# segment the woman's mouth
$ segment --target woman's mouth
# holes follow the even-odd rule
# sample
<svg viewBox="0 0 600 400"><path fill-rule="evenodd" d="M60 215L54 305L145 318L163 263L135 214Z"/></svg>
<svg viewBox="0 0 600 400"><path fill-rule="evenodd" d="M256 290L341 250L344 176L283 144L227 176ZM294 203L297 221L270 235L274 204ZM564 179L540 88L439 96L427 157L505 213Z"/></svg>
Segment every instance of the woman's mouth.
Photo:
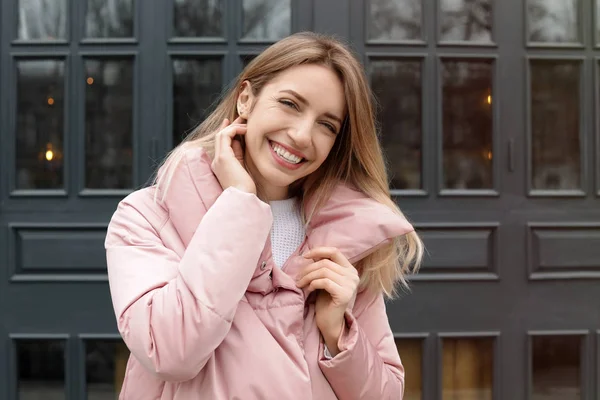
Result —
<svg viewBox="0 0 600 400"><path fill-rule="evenodd" d="M281 146L275 142L269 141L269 146L274 157L277 162L281 165L287 168L291 169L295 169L299 167L305 160L305 159L291 153Z"/></svg>

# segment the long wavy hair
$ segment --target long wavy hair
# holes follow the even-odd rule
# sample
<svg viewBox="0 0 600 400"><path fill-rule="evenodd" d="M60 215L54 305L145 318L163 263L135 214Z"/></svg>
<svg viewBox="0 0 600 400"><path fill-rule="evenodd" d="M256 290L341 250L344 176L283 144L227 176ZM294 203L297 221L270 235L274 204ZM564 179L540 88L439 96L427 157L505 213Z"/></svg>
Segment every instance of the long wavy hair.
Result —
<svg viewBox="0 0 600 400"><path fill-rule="evenodd" d="M238 117L237 102L243 81L249 81L255 96L259 95L263 87L280 72L294 66L305 64L325 65L335 71L343 84L348 113L342 131L338 136L329 155L322 166L309 176L294 184L301 201L301 208L304 221L308 225L312 217L327 201L336 185L342 182L352 186L401 215L402 213L390 196L388 176L375 122L375 101L363 68L349 48L338 40L330 36L309 32L294 34L275 43L253 59L240 74L233 85L224 93L213 112L199 125L166 157L154 183L164 199L176 166L188 146L201 146L210 156L214 156L216 133L224 119L234 120ZM406 278L408 274L417 272L423 256L423 244L416 232L410 232L381 247L358 262L356 266L361 276L361 288L384 294L389 298L395 297L399 286L408 287ZM307 211L305 206L309 200L313 206Z"/></svg>

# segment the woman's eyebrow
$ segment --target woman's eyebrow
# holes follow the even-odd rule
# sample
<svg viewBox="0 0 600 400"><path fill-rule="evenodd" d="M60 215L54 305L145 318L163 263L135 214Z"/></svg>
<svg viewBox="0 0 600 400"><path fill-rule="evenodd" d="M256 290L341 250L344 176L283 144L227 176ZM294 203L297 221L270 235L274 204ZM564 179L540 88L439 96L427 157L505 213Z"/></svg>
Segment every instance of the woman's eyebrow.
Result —
<svg viewBox="0 0 600 400"><path fill-rule="evenodd" d="M298 99L299 101L305 105L309 104L308 100L295 91L291 89L285 89L278 92L281 93L287 93L292 95ZM328 112L324 114L325 116L336 121L341 125L343 122L341 118L331 113Z"/></svg>

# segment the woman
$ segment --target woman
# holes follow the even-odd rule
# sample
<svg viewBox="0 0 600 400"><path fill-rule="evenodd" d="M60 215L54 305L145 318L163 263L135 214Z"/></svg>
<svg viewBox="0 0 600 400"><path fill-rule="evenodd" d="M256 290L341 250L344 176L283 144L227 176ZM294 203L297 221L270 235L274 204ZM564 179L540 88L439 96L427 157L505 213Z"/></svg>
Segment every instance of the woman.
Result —
<svg viewBox="0 0 600 400"><path fill-rule="evenodd" d="M170 154L159 171L155 185L133 193L121 202L109 226L106 242L109 280L119 330L131 353L120 399L402 399L404 372L385 312L384 297L393 297L397 283L406 284L405 275L418 267L422 252L422 243L389 196L384 164L375 129L370 90L361 67L348 49L332 38L304 32L281 40L253 59L211 115Z"/></svg>

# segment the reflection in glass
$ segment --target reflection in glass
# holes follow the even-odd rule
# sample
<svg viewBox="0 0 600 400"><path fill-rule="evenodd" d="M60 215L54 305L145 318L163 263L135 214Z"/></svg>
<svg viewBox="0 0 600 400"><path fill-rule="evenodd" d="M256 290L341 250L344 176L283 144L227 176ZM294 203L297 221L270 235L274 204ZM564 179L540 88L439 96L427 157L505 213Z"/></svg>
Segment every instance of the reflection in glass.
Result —
<svg viewBox="0 0 600 400"><path fill-rule="evenodd" d="M558 399L563 400L581 400L581 370L582 336L547 336L532 336L532 400Z"/></svg>
<svg viewBox="0 0 600 400"><path fill-rule="evenodd" d="M127 362L129 355L129 351L125 344L119 340L87 340L85 344L85 362L87 397L88 400L113 400L117 398L122 386Z"/></svg>
<svg viewBox="0 0 600 400"><path fill-rule="evenodd" d="M242 39L275 41L289 35L291 31L291 0L243 0L243 30Z"/></svg>
<svg viewBox="0 0 600 400"><path fill-rule="evenodd" d="M16 351L18 378L18 396L19 400L62 400L66 399L65 384L65 342L62 340L42 340L20 339L15 341L16 347Z"/></svg>
<svg viewBox="0 0 600 400"><path fill-rule="evenodd" d="M580 128L579 124L580 112L580 62L574 61L532 60L530 65L531 85L531 124L532 188L543 190L575 190L581 188L580 151Z"/></svg>
<svg viewBox="0 0 600 400"><path fill-rule="evenodd" d="M491 189L493 185L492 162L493 155L492 138L493 125L492 100L492 88L493 65L491 61L485 60L447 60L442 62L441 67L443 122L443 181L445 189Z"/></svg>
<svg viewBox="0 0 600 400"><path fill-rule="evenodd" d="M422 40L422 0L367 0L369 9L368 40L397 41Z"/></svg>
<svg viewBox="0 0 600 400"><path fill-rule="evenodd" d="M17 107L16 130L16 168L15 185L16 189L28 190L33 189L56 189L63 188L63 167L64 163L63 144L64 112L64 89L65 67L63 60L24 60L17 62Z"/></svg>
<svg viewBox="0 0 600 400"><path fill-rule="evenodd" d="M595 5L596 18L595 21L596 41L596 46L600 46L600 0L596 0Z"/></svg>
<svg viewBox="0 0 600 400"><path fill-rule="evenodd" d="M422 183L422 64L421 60L371 60L370 65L370 76L372 88L381 106L381 113L380 118L382 125L381 141L389 163L389 172L391 176L391 188L396 189L422 189Z"/></svg>
<svg viewBox="0 0 600 400"><path fill-rule="evenodd" d="M66 39L67 21L67 0L18 0L19 9L18 28L18 39L25 40L57 40Z"/></svg>
<svg viewBox="0 0 600 400"><path fill-rule="evenodd" d="M477 0L473 1L461 0L442 0L440 3L440 16L441 20L440 37L441 41L456 41L479 42L487 43L492 41L491 35L492 29L492 4L491 0Z"/></svg>
<svg viewBox="0 0 600 400"><path fill-rule="evenodd" d="M578 0L563 0L559 1L549 0L527 0L527 15L528 37L530 42L557 43L577 43L581 42L580 32L579 9L580 5Z"/></svg>
<svg viewBox="0 0 600 400"><path fill-rule="evenodd" d="M85 64L85 85L86 89L85 102L85 187L93 189L123 189L132 187L132 142L133 84L134 80L132 60L128 59L86 59Z"/></svg>
<svg viewBox="0 0 600 400"><path fill-rule="evenodd" d="M222 37L224 34L222 19L222 0L174 0L174 26L175 36L180 37Z"/></svg>
<svg viewBox="0 0 600 400"><path fill-rule="evenodd" d="M492 400L493 380L494 338L443 338L443 345L442 376L443 386L442 400Z"/></svg>
<svg viewBox="0 0 600 400"><path fill-rule="evenodd" d="M406 371L411 371L407 373L405 379L405 390L403 400L422 400L422 369L423 347L423 339L404 338L402 339L396 339L396 345L404 367Z"/></svg>
<svg viewBox="0 0 600 400"><path fill-rule="evenodd" d="M212 110L213 103L217 100L222 88L222 68L220 59L187 59L174 59L173 62L173 146L178 145L189 131L204 120Z"/></svg>
<svg viewBox="0 0 600 400"><path fill-rule="evenodd" d="M133 36L133 11L134 5L132 0L87 0L87 10L85 23L86 29L86 36L94 38L121 38Z"/></svg>
<svg viewBox="0 0 600 400"><path fill-rule="evenodd" d="M241 55L240 57L242 65L242 68L246 68L248 65L257 55L253 54L244 54L246 55Z"/></svg>

